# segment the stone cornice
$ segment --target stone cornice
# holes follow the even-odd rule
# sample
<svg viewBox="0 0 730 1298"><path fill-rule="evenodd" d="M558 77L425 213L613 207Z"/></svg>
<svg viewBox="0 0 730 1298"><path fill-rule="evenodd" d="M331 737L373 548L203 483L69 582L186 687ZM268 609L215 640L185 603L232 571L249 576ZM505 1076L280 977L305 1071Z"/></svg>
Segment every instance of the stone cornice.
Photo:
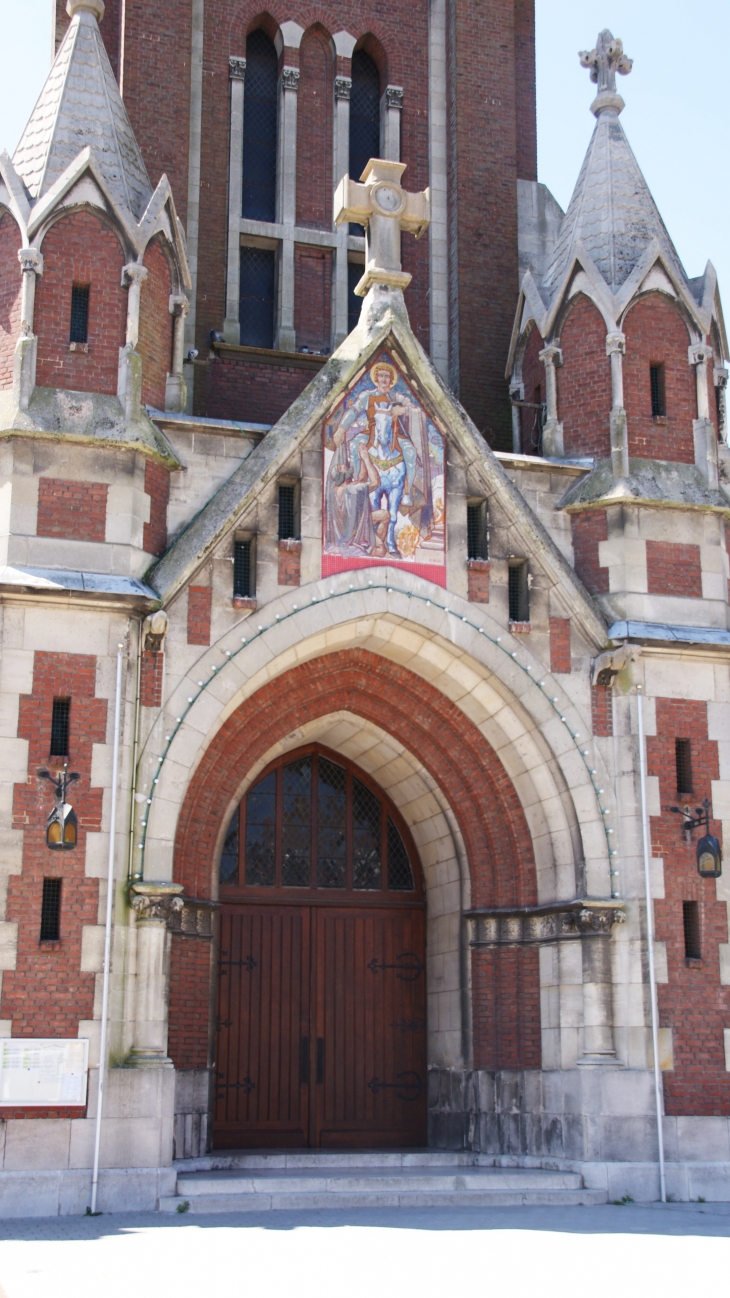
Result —
<svg viewBox="0 0 730 1298"><path fill-rule="evenodd" d="M471 930L470 947L532 945L594 937L610 936L612 925L625 922L624 903L616 899L579 898L571 901L555 902L542 905L507 908L476 908L464 913Z"/></svg>

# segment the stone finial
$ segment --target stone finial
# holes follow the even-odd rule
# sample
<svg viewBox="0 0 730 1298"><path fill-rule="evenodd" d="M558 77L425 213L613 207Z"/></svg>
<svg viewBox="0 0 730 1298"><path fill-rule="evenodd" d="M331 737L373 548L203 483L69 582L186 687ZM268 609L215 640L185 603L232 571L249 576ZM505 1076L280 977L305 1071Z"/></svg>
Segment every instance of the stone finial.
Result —
<svg viewBox="0 0 730 1298"><path fill-rule="evenodd" d="M404 290L410 282L412 276L401 269L400 236L402 230L410 231L417 239L424 233L430 223L430 194L428 189L420 193L412 193L403 189L400 182L406 165L385 159L370 159L358 183L346 175L341 180L334 195L334 222L338 225L346 221L362 224L366 229L366 270L354 291L359 296L364 296L372 284L378 283Z"/></svg>
<svg viewBox="0 0 730 1298"><path fill-rule="evenodd" d="M613 109L619 114L625 105L623 99L616 91L616 72L624 76L629 74L634 62L624 55L622 41L613 36L607 28L598 35L596 47L589 51L579 51L580 65L590 70L591 80L598 86L598 93L590 109L597 116L603 109Z"/></svg>
<svg viewBox="0 0 730 1298"><path fill-rule="evenodd" d="M72 20L77 13L86 12L92 14L100 23L104 17L105 9L105 5L104 0L67 0L66 5L67 12Z"/></svg>

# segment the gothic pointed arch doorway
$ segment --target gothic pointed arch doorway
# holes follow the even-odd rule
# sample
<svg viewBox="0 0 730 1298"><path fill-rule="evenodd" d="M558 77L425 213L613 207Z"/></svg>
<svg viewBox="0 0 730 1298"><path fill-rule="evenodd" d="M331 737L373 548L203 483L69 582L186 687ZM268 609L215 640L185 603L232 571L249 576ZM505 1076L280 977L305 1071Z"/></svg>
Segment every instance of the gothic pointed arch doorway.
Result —
<svg viewBox="0 0 730 1298"><path fill-rule="evenodd" d="M407 827L385 793L357 766L320 745L310 745L279 758L261 773L235 810L225 838L219 873L220 926L213 1147L217 1148L421 1146L427 1144L425 904L421 868Z"/></svg>

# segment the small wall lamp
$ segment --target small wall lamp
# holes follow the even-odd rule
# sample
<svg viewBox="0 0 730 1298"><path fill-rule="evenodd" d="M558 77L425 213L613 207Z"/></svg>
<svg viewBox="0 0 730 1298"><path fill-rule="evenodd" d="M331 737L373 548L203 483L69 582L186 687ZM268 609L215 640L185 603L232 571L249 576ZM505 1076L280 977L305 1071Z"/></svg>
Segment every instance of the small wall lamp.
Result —
<svg viewBox="0 0 730 1298"><path fill-rule="evenodd" d="M77 846L78 832L78 821L73 808L66 800L67 788L71 783L80 779L80 774L76 772L68 773L66 762L62 771L56 778L45 768L37 770L37 777L49 780L54 786L55 804L46 821L46 846L52 850L70 850Z"/></svg>
<svg viewBox="0 0 730 1298"><path fill-rule="evenodd" d="M702 805L695 808L697 814L693 818L688 807L683 809L676 806L669 807L670 811L680 814L684 817L684 829L687 840L690 842L692 831L696 828L705 826L706 832L698 841L696 851L698 872L702 878L720 878L722 867L722 853L719 840L709 832L711 801L706 797Z"/></svg>

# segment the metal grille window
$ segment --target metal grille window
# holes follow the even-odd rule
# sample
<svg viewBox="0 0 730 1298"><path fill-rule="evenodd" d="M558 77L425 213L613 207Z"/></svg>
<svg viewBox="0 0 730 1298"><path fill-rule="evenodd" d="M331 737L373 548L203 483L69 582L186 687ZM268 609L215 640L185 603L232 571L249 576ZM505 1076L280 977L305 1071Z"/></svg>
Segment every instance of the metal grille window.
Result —
<svg viewBox="0 0 730 1298"><path fill-rule="evenodd" d="M278 490L278 535L280 540L298 539L297 503L297 490L295 484L280 483Z"/></svg>
<svg viewBox="0 0 730 1298"><path fill-rule="evenodd" d="M288 754L254 784L234 813L227 830L219 870L220 884L237 886L240 881L255 888L336 889L353 892L416 892L414 873L405 831L398 824L399 817L386 798L362 779L352 765L338 762L313 746L294 755Z"/></svg>
<svg viewBox="0 0 730 1298"><path fill-rule="evenodd" d="M665 368L663 363L651 363L650 368L651 410L653 417L666 416L665 379Z"/></svg>
<svg viewBox="0 0 730 1298"><path fill-rule="evenodd" d="M73 285L71 299L71 312L69 341L79 343L88 343L89 298L90 292L89 286Z"/></svg>
<svg viewBox="0 0 730 1298"><path fill-rule="evenodd" d="M369 160L380 155L380 76L374 60L362 49L353 54L351 68L352 83L350 101L349 154L349 174L354 180L359 180ZM360 224L350 223L350 233L357 235L365 234Z"/></svg>
<svg viewBox="0 0 730 1298"><path fill-rule="evenodd" d="M50 755L57 757L67 757L69 753L70 698L55 698L52 705Z"/></svg>
<svg viewBox="0 0 730 1298"><path fill-rule="evenodd" d="M58 878L44 878L43 885L41 911L40 941L58 941L60 937L60 915L62 880Z"/></svg>
<svg viewBox="0 0 730 1298"><path fill-rule="evenodd" d="M240 255L240 345L272 349L274 342L274 318L276 263L276 255L273 249L253 247L241 247Z"/></svg>
<svg viewBox="0 0 730 1298"><path fill-rule="evenodd" d="M348 265L348 331L352 332L359 322L363 299L355 294L355 289L364 272L364 264L350 261ZM360 231L362 227L354 226L355 231Z"/></svg>
<svg viewBox="0 0 730 1298"><path fill-rule="evenodd" d="M488 543L486 501L475 501L467 504L467 558L472 559L486 560L488 556Z"/></svg>
<svg viewBox="0 0 730 1298"><path fill-rule="evenodd" d="M277 111L278 60L273 42L259 29L249 35L246 45L246 70L244 96L242 215L255 220L272 221L276 219Z"/></svg>
<svg viewBox="0 0 730 1298"><path fill-rule="evenodd" d="M508 572L509 619L513 622L529 622L529 602L528 569L526 561L520 560L510 562Z"/></svg>
<svg viewBox="0 0 730 1298"><path fill-rule="evenodd" d="M678 794L691 794L693 790L691 750L691 743L689 739L679 738L675 740L675 761L677 788Z"/></svg>
<svg viewBox="0 0 730 1298"><path fill-rule="evenodd" d="M255 595L255 578L253 556L253 542L249 540L237 540L234 544L234 596L238 596L250 598Z"/></svg>
<svg viewBox="0 0 730 1298"><path fill-rule="evenodd" d="M684 901L683 906L683 923L685 954L685 959L701 959L700 922L698 901Z"/></svg>

